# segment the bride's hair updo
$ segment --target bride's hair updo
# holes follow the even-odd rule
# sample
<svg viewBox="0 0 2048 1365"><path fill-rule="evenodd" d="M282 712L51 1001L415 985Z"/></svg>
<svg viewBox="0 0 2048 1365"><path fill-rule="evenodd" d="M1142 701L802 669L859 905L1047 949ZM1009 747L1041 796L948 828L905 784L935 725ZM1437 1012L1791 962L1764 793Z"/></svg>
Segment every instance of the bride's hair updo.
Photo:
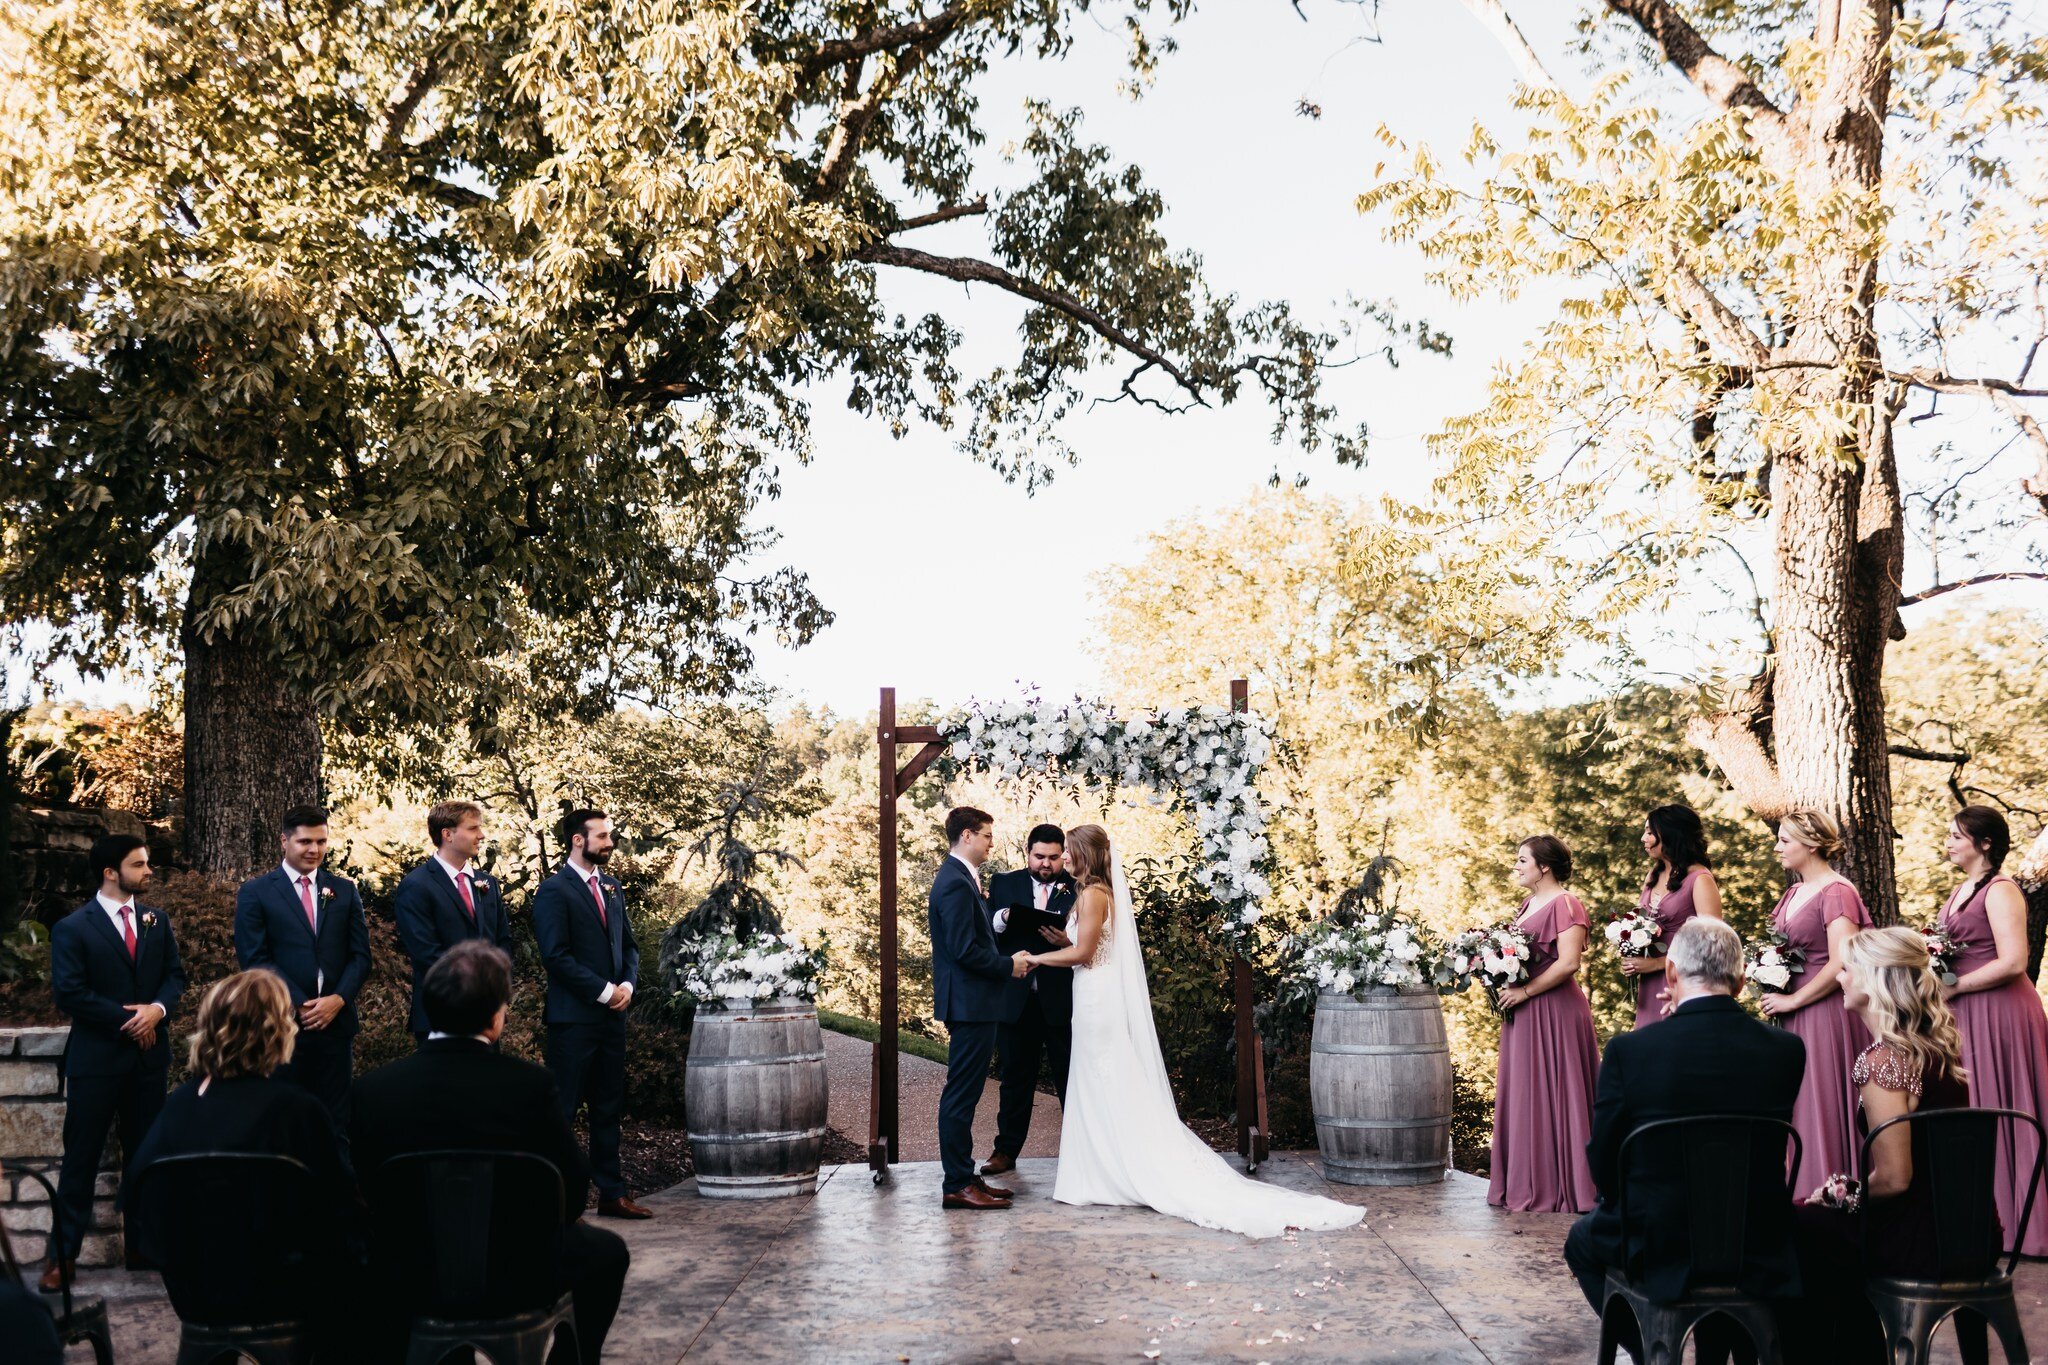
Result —
<svg viewBox="0 0 2048 1365"><path fill-rule="evenodd" d="M1108 885L1110 854L1110 841L1107 832L1099 825L1085 824L1067 831L1066 850L1077 886Z"/></svg>

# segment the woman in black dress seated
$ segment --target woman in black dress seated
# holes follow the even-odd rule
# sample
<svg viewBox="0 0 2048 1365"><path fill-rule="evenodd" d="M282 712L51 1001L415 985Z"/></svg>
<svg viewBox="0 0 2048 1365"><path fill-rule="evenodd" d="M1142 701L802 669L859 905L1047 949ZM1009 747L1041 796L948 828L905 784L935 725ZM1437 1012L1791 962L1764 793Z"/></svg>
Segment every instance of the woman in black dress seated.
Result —
<svg viewBox="0 0 2048 1365"><path fill-rule="evenodd" d="M1863 1290L1867 1277L1932 1278L1935 1274L1935 1218L1924 1127L1902 1123L1881 1134L1872 1146L1862 1188L1850 1199L1837 1180L1810 1193L1797 1212L1803 1299L1783 1324L1792 1359L1877 1362L1885 1359L1881 1325ZM1860 1138L1892 1119L1916 1112L1969 1106L1969 1093L1957 1026L1931 965L1921 933L1896 927L1862 931L1849 939L1840 965L1844 1004L1863 1019L1874 1040L1855 1061L1852 1076L1860 1101L1857 1119Z"/></svg>
<svg viewBox="0 0 2048 1365"><path fill-rule="evenodd" d="M288 989L278 975L258 969L226 978L207 991L191 1043L191 1079L173 1091L134 1159L135 1194L127 1213L132 1234L144 1255L161 1268L168 1295L183 1320L215 1325L334 1320L343 1310L354 1281L360 1243L353 1185L328 1113L310 1092L273 1074L291 1057L296 1029ZM216 1210L217 1222L178 1205L173 1174L148 1170L162 1158L203 1153L277 1154L295 1158L311 1173L306 1204L292 1209L249 1206ZM206 1251L239 1232L289 1249L275 1256L228 1244L220 1254Z"/></svg>

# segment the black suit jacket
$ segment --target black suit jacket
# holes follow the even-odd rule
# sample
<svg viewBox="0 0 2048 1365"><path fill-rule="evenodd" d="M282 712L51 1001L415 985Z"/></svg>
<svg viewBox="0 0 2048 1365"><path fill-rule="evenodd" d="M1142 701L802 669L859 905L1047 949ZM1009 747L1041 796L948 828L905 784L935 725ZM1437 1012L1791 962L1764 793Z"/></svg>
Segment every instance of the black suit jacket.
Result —
<svg viewBox="0 0 2048 1365"><path fill-rule="evenodd" d="M599 871L599 884L605 896L606 913L601 918L586 881L566 862L561 870L541 885L531 909L534 934L548 979L543 1019L550 1024L623 1023L623 1016L597 1000L607 985L625 981L637 990L639 956L621 887L617 880Z"/></svg>
<svg viewBox="0 0 2048 1365"><path fill-rule="evenodd" d="M413 967L411 1030L417 1034L429 1030L420 989L425 975L442 953L456 943L473 938L484 938L508 953L513 952L508 918L497 879L471 865L475 918L473 923L447 871L431 856L406 874L394 895L393 909L398 931Z"/></svg>
<svg viewBox="0 0 2048 1365"><path fill-rule="evenodd" d="M391 1158L419 1151L462 1148L531 1153L550 1161L560 1170L564 1191L563 1222L572 1223L581 1215L589 1186L587 1165L560 1107L556 1083L546 1069L501 1053L474 1038L429 1039L415 1054L361 1076L354 1089L351 1153L357 1170L366 1182Z"/></svg>
<svg viewBox="0 0 2048 1365"><path fill-rule="evenodd" d="M1011 910L1003 931L996 935L998 950L1007 955L1020 951L1039 953L1055 950L1038 932L1035 910L1035 882L1027 868L992 876L988 901L992 927L996 911ZM1071 1019L1073 968L1038 967L1026 981L1027 990L1035 992L1042 1017L1065 1024ZM1071 878L1062 875L1055 884L1047 909L1055 914L1066 914L1072 909L1076 895Z"/></svg>
<svg viewBox="0 0 2048 1365"><path fill-rule="evenodd" d="M1600 1197L1588 1227L1594 1251L1604 1265L1626 1266L1654 1301L1668 1302L1683 1294L1690 1271L1686 1218L1685 1169L1674 1148L1649 1137L1631 1147L1626 1173L1619 1162L1622 1143L1638 1127L1657 1120L1709 1114L1755 1115L1788 1121L1803 1078L1806 1050L1797 1035L1752 1020L1731 997L1711 996L1686 1001L1670 1017L1646 1029L1618 1035L1609 1043L1599 1075L1588 1160ZM1749 1217L1750 1258L1741 1280L1744 1291L1767 1298L1797 1297L1800 1286L1780 1137L1760 1146L1752 1158ZM1628 1179L1629 1237L1624 1249L1618 1202L1622 1180Z"/></svg>
<svg viewBox="0 0 2048 1365"><path fill-rule="evenodd" d="M143 1068L167 1069L170 1055L170 1014L184 990L185 980L169 915L137 902L137 951L134 959L97 897L59 921L51 930L51 977L54 1002L73 1021L64 1065L69 1076L112 1076ZM151 1048L141 1050L120 1030L132 1016L124 1005L154 1002L166 1010Z"/></svg>
<svg viewBox="0 0 2048 1365"><path fill-rule="evenodd" d="M1023 1011L1028 989L1026 982L1014 976L1011 958L998 951L987 906L976 880L960 860L948 853L936 874L928 900L935 1014L940 1021L967 1023L1013 1023Z"/></svg>
<svg viewBox="0 0 2048 1365"><path fill-rule="evenodd" d="M371 951L362 901L353 882L320 869L314 875L317 932L307 920L298 890L281 866L242 884L237 895L234 934L237 961L243 969L268 968L285 980L295 1008L322 992L339 996L347 1003L325 1031L345 1036L356 1033L358 1022L355 999L371 968Z"/></svg>

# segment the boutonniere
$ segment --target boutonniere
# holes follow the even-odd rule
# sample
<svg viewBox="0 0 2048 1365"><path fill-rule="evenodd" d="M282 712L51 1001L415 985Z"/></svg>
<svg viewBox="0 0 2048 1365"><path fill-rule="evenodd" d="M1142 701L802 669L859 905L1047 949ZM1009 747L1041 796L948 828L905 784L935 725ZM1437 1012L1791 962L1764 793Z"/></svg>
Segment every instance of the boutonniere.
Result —
<svg viewBox="0 0 2048 1365"><path fill-rule="evenodd" d="M489 877L478 875L473 878L475 888L480 891L487 891L491 889L491 882Z"/></svg>
<svg viewBox="0 0 2048 1365"><path fill-rule="evenodd" d="M156 912L152 910L143 910L138 917L138 921L142 933L146 934L155 925L157 918Z"/></svg>
<svg viewBox="0 0 2048 1365"><path fill-rule="evenodd" d="M613 880L606 878L601 878L600 883L603 889L608 892L617 892L620 888L620 884Z"/></svg>
<svg viewBox="0 0 2048 1365"><path fill-rule="evenodd" d="M319 893L320 897L323 901L330 900L335 896L335 890L331 887L321 887Z"/></svg>

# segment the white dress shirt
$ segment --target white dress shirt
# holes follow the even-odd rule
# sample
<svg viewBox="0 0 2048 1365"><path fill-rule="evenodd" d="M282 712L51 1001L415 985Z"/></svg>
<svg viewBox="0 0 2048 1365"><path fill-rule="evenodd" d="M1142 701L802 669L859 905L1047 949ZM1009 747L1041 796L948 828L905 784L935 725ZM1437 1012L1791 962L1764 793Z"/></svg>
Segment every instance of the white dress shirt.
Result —
<svg viewBox="0 0 2048 1365"><path fill-rule="evenodd" d="M600 878L600 893L602 895L601 874L582 863L572 854L567 861L567 866L580 882L584 893L588 894L591 878ZM608 983L597 998L598 1003L609 1005L617 990L617 983Z"/></svg>
<svg viewBox="0 0 2048 1365"><path fill-rule="evenodd" d="M96 900L108 917L117 935L125 945L126 935L123 929L122 914L125 910L129 917L129 927L136 935L138 958L140 949L142 928L138 912L132 897L122 901L111 900L103 892L96 895ZM159 1020L167 1016L167 1010L158 1002L147 1002L159 1010Z"/></svg>
<svg viewBox="0 0 2048 1365"><path fill-rule="evenodd" d="M1033 878L1034 904L1037 911L1044 912L1048 907L1052 896L1057 888L1055 884L1043 882ZM1009 908L1005 907L996 911L993 918L993 927L997 934L1006 933L1009 915Z"/></svg>
<svg viewBox="0 0 2048 1365"><path fill-rule="evenodd" d="M302 878L310 883L310 898L314 909L311 923L314 933L318 933L321 904L316 870L312 873L303 873L286 862L282 862L281 868L291 885L295 902L300 896L300 882ZM324 996L324 969L316 964L316 996ZM302 910L305 902L299 901Z"/></svg>

